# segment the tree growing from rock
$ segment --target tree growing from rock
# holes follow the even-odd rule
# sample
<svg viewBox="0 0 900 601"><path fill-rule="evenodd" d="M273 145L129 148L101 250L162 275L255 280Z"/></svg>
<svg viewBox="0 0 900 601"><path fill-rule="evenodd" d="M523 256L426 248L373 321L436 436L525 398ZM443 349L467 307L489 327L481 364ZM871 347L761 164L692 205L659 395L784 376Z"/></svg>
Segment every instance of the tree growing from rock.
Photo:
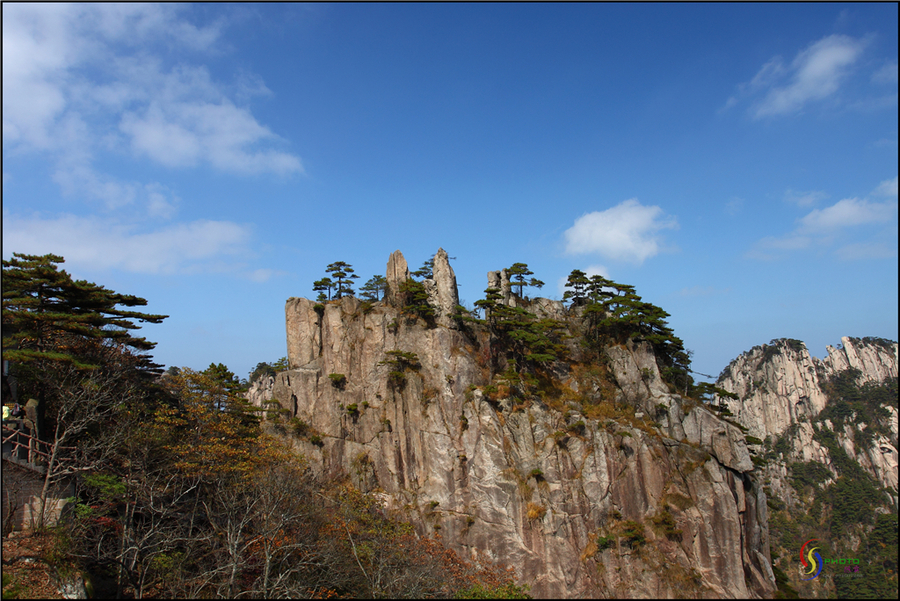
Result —
<svg viewBox="0 0 900 601"><path fill-rule="evenodd" d="M387 288L387 281L385 277L380 275L375 275L366 282L360 289L363 298L368 301L372 302L376 302L383 298Z"/></svg>
<svg viewBox="0 0 900 601"><path fill-rule="evenodd" d="M331 299L331 292L335 285L333 281L330 278L326 277L313 282L313 290L319 292L317 299L319 302L330 301Z"/></svg>
<svg viewBox="0 0 900 601"><path fill-rule="evenodd" d="M429 279L433 277L434 260L434 256L425 261L421 267L417 270L409 273L411 276L422 279Z"/></svg>
<svg viewBox="0 0 900 601"><path fill-rule="evenodd" d="M518 294L520 298L524 298L524 287L530 287L541 288L545 283L535 278L525 279L533 273L525 263L514 263L511 267L507 268L507 273L510 279L512 287L518 286L520 290Z"/></svg>
<svg viewBox="0 0 900 601"><path fill-rule="evenodd" d="M325 271L330 274L334 279L335 293L334 298L339 299L345 296L353 296L354 292L352 288L352 279L357 279L359 276L355 274L352 266L342 261L329 264Z"/></svg>

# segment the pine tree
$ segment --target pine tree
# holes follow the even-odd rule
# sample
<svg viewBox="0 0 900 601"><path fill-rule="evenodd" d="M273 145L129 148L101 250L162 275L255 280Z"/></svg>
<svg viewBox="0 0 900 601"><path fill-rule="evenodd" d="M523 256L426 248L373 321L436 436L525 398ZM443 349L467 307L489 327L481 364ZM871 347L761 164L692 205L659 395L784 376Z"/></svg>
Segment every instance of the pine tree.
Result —
<svg viewBox="0 0 900 601"><path fill-rule="evenodd" d="M318 301L322 302L331 300L331 292L335 284L330 278L326 277L313 282L313 290L319 292L317 299ZM327 297L325 293L325 292L327 292Z"/></svg>
<svg viewBox="0 0 900 601"><path fill-rule="evenodd" d="M326 272L330 274L335 280L334 285L336 289L334 298L339 299L345 296L353 296L354 292L352 289L352 280L360 277L355 274L353 268L345 262L340 261L331 264L326 268Z"/></svg>
<svg viewBox="0 0 900 601"><path fill-rule="evenodd" d="M576 269L569 274L565 287L572 290L566 290L563 296L563 300L567 300L571 299L574 306L580 304L586 299L586 291L590 281L585 273Z"/></svg>
<svg viewBox="0 0 900 601"><path fill-rule="evenodd" d="M375 275L366 282L360 289L361 292L364 299L371 302L377 302L381 297L382 299L387 288L387 281L385 277L380 275Z"/></svg>
<svg viewBox="0 0 900 601"><path fill-rule="evenodd" d="M545 283L534 278L526 280L527 276L533 275L533 272L529 270L527 264L523 263L516 263L507 269L507 273L511 281L511 286L519 286L519 297L524 298L523 292L525 286L541 288Z"/></svg>
<svg viewBox="0 0 900 601"><path fill-rule="evenodd" d="M416 277L422 279L431 279L433 276L434 258L433 256L424 262L422 266L418 270L411 272L410 276Z"/></svg>
<svg viewBox="0 0 900 601"><path fill-rule="evenodd" d="M151 350L156 345L144 338L131 335L131 331L141 328L135 322L160 323L169 316L144 313L117 308L118 306L131 307L147 305L147 300L135 296L116 293L96 284L82 280L73 280L66 271L58 269L57 264L65 262L62 257L50 254L40 256L15 253L10 261L3 261L2 323L3 327L2 352L3 359L18 363L45 362L66 362L81 368L97 367L79 356L75 343L82 338L116 344L139 351ZM152 369L159 367L146 358L143 368Z"/></svg>

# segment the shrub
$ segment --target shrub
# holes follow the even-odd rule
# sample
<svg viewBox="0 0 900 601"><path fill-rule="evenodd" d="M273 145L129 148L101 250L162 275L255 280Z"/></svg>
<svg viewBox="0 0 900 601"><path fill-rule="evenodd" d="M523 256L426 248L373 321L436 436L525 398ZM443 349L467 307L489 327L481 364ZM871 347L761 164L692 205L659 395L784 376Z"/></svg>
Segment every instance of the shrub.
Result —
<svg viewBox="0 0 900 601"><path fill-rule="evenodd" d="M290 420L289 424L293 432L298 436L303 436L307 433L309 429L309 425L303 420L299 418L295 417Z"/></svg>
<svg viewBox="0 0 900 601"><path fill-rule="evenodd" d="M534 478L537 480L539 480L543 478L543 473L541 469L539 468L533 468L530 473L530 477Z"/></svg>
<svg viewBox="0 0 900 601"><path fill-rule="evenodd" d="M668 538L671 540L681 540L682 530L676 527L676 522L668 507L669 506L664 506L663 511L656 515L651 520L658 530Z"/></svg>
<svg viewBox="0 0 900 601"><path fill-rule="evenodd" d="M546 511L546 507L543 505L529 502L527 506L527 519L532 520L539 520L545 515Z"/></svg>
<svg viewBox="0 0 900 601"><path fill-rule="evenodd" d="M580 420L572 424L567 427L568 431L578 433L583 433L586 426L584 420Z"/></svg>
<svg viewBox="0 0 900 601"><path fill-rule="evenodd" d="M603 551L610 548L615 546L616 542L616 538L613 536L599 536L596 542L599 551Z"/></svg>
<svg viewBox="0 0 900 601"><path fill-rule="evenodd" d="M346 407L347 412L352 416L356 417L359 413L359 412L357 404L351 404Z"/></svg>
<svg viewBox="0 0 900 601"><path fill-rule="evenodd" d="M345 386L347 381L345 374L332 373L328 375L334 387L342 390Z"/></svg>
<svg viewBox="0 0 900 601"><path fill-rule="evenodd" d="M646 541L642 524L638 522L629 520L622 523L622 536L625 540L626 544L633 548L643 545Z"/></svg>
<svg viewBox="0 0 900 601"><path fill-rule="evenodd" d="M319 447L323 447L324 443L321 438L318 434L314 434L309 437L309 442L315 446Z"/></svg>

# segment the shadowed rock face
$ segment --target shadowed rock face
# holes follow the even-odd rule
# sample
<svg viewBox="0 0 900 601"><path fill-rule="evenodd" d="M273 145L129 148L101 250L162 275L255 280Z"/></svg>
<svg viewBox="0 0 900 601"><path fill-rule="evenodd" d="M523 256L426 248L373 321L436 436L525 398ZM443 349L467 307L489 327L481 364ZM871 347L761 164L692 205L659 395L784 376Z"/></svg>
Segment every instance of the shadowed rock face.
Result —
<svg viewBox="0 0 900 601"><path fill-rule="evenodd" d="M610 418L589 419L576 402L564 413L536 400L524 402L496 395L491 399L475 387L489 384L486 333L408 323L393 306L378 302L365 314L353 297L329 303L317 314L313 300L291 298L286 305L289 370L257 386L255 403L268 395L319 432L325 445L320 448L296 438L294 443L321 473L348 472L360 488L378 494L389 507L406 512L422 534L440 532L445 543L467 556L488 558L514 567L536 596L705 597L770 596L775 587L770 565L765 497L756 481L742 432L702 407L690 407L662 383L655 360L648 346L632 345L610 349L610 368L618 385L613 391L603 389L589 371L571 366L559 382L565 397L608 406ZM416 353L420 367L403 371L403 381L391 380L390 349ZM389 281L398 281L406 264L396 252L389 263ZM538 298L535 306L547 314L563 313L562 306ZM346 386L335 388L328 374L345 374ZM645 542L627 536L629 526L645 538ZM665 515L674 520L666 530Z"/></svg>

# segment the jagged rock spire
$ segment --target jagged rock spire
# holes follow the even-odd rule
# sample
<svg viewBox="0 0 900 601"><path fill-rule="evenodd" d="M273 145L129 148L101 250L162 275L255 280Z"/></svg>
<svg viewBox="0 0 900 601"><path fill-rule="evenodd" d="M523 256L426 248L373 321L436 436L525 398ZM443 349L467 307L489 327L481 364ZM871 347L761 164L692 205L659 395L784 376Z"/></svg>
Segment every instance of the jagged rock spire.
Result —
<svg viewBox="0 0 900 601"><path fill-rule="evenodd" d="M396 250L391 254L387 263L386 273L387 287L385 294L385 300L389 301L397 298L401 284L410 278L410 274L407 262L400 250Z"/></svg>

